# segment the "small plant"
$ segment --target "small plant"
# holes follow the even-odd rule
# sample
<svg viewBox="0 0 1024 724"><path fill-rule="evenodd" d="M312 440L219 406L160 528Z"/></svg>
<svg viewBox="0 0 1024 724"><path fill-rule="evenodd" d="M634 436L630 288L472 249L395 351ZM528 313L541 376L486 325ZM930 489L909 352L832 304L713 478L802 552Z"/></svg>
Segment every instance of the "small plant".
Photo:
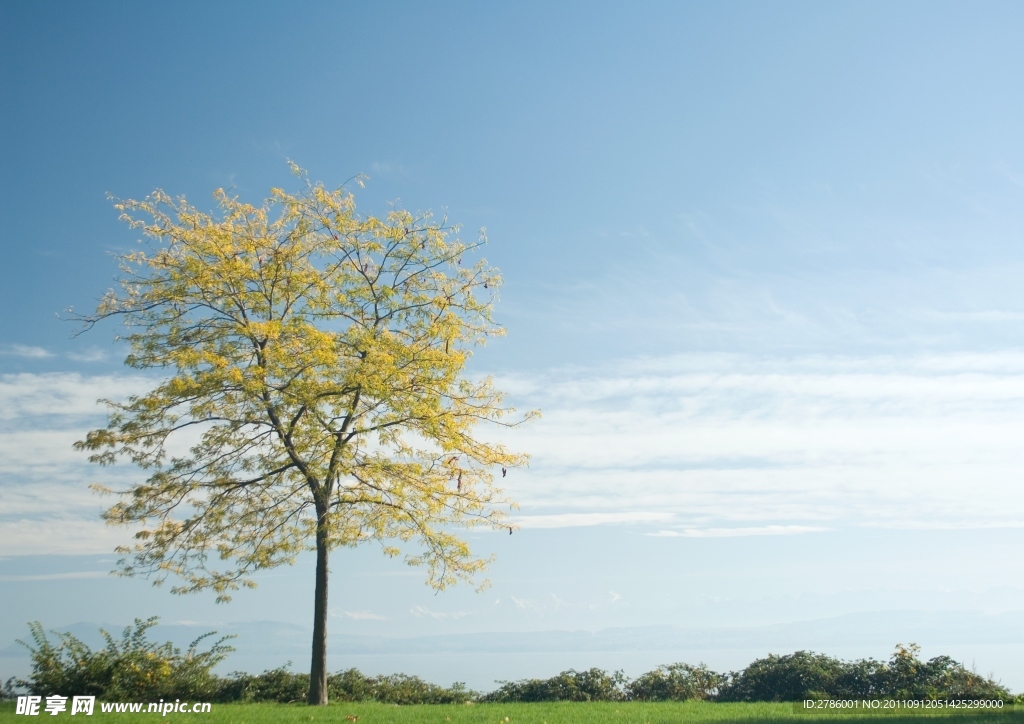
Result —
<svg viewBox="0 0 1024 724"><path fill-rule="evenodd" d="M135 619L134 625L125 628L121 641L116 641L105 629L100 632L107 646L95 652L71 633L51 632L58 640L52 643L40 623L32 622L29 627L35 647L18 640L31 651L32 671L29 679L14 682L36 695L92 695L109 701L170 699L174 698L209 699L218 691L219 679L210 671L234 649L223 642L231 637L222 637L206 651L198 651L199 644L216 632L211 632L197 638L184 653L170 642L160 644L146 640L147 631L157 624L158 616L145 620Z"/></svg>
<svg viewBox="0 0 1024 724"><path fill-rule="evenodd" d="M0 689L0 701L15 699L18 694L17 688L19 684L16 677L9 677Z"/></svg>

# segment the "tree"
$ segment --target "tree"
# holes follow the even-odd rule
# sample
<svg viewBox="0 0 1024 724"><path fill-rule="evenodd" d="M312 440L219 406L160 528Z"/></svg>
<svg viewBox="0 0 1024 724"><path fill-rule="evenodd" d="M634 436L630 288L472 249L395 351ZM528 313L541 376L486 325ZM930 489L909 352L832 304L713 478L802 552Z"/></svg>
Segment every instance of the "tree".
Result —
<svg viewBox="0 0 1024 724"><path fill-rule="evenodd" d="M167 370L170 375L144 395L109 402L108 424L75 445L102 466L125 458L149 473L149 478L117 493L120 499L103 513L109 524L140 525L133 546L121 548L120 573L152 577L158 586L173 574L183 580L174 594L212 589L223 602L240 586L253 587L249 573L294 561L300 551L316 550L315 603L309 704L325 704L329 551L376 540L389 557L401 553L395 543L419 543L407 562L428 567L428 584L440 590L460 579L471 580L489 561L475 557L454 528L481 525L513 530L502 508L513 505L493 483L492 471L526 464L526 457L474 435L480 421L515 427L536 413L516 418L490 379L473 379L464 373L472 348L501 333L490 313L501 277L484 260L465 266L463 256L486 241L466 246L456 238L457 229L398 209L381 218L358 216L351 193L314 184L293 164L305 187L295 195L275 188L261 207L248 205L218 189L219 213L212 216L158 190L142 201L114 201L122 219L142 232L151 249L121 256L120 291L108 291L94 314L79 316L87 329L104 318L122 317L131 351L124 362L133 368Z"/></svg>

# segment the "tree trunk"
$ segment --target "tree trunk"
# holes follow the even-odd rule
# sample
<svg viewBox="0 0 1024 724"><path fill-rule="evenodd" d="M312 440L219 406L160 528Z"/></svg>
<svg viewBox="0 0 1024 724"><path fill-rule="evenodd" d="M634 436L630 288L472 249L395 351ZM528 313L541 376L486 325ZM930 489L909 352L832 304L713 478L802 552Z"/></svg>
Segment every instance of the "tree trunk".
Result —
<svg viewBox="0 0 1024 724"><path fill-rule="evenodd" d="M309 705L326 705L328 701L327 678L327 627L328 605L328 514L325 509L319 516L316 537L316 548L317 552L312 653L309 687L307 701Z"/></svg>

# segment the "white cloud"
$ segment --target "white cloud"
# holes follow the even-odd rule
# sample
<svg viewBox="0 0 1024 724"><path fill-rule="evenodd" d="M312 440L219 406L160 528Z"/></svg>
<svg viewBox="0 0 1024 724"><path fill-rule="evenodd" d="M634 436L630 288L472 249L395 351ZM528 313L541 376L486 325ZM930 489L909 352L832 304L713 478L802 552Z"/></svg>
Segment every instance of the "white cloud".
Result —
<svg viewBox="0 0 1024 724"><path fill-rule="evenodd" d="M111 553L117 546L131 544L131 534L127 529L110 527L99 520L85 520L66 517L53 517L40 519L0 520L0 556L42 555L67 555Z"/></svg>
<svg viewBox="0 0 1024 724"><path fill-rule="evenodd" d="M608 513L576 513L524 516L516 517L515 522L522 528L558 528L591 526L620 523L641 523L667 520L672 517L672 513L665 513L638 511L636 512Z"/></svg>
<svg viewBox="0 0 1024 724"><path fill-rule="evenodd" d="M789 535L795 535L827 531L827 528L811 526L789 525L766 525L768 526L750 527L718 528L671 530L662 530L647 535L654 537L674 537L707 538Z"/></svg>
<svg viewBox="0 0 1024 724"><path fill-rule="evenodd" d="M71 418L77 416L99 416L105 414L107 408L96 401L100 399L123 399L129 395L140 393L153 384L153 380L139 375L114 375L92 376L70 373L31 374L32 373L0 375L0 420L13 420L31 416L46 415L62 418L64 422L52 421L46 424L48 429L54 426L67 427L81 423Z"/></svg>
<svg viewBox="0 0 1024 724"><path fill-rule="evenodd" d="M856 526L900 528L969 528L1017 526L1024 516L1024 367L1024 353L958 355L764 358L729 355L693 355L629 360L607 367L565 369L533 377L513 376L499 382L523 408L541 407L544 419L509 433L487 433L532 454L531 466L498 480L522 506L516 520L525 530L628 524L678 537L791 535ZM54 374L0 375L0 508L1 554L108 551L131 532L106 529L97 518L106 502L89 493L86 484L97 479L114 484L141 473L128 465L99 469L70 447L104 419L98 397L119 397L146 389L153 381L138 375ZM68 521L60 539L34 529L40 520Z"/></svg>
<svg viewBox="0 0 1024 724"><path fill-rule="evenodd" d="M621 594L612 590L607 592L607 597L602 596L598 598L568 600L552 592L542 598L521 598L514 595L509 596L517 613L532 617L546 617L555 616L568 611L584 611L607 610L612 607L618 607L626 605Z"/></svg>
<svg viewBox="0 0 1024 724"><path fill-rule="evenodd" d="M32 359L40 359L49 358L56 355L42 347L17 344L13 344L0 351L0 354L15 356Z"/></svg>
<svg viewBox="0 0 1024 724"><path fill-rule="evenodd" d="M433 611L421 605L417 605L410 609L410 613L417 618L431 618L435 620L441 620L448 619L457 620L471 615L473 613L464 611L446 612L441 612Z"/></svg>
<svg viewBox="0 0 1024 724"><path fill-rule="evenodd" d="M541 606L531 599L525 599L519 598L514 595L510 597L517 609L521 611L532 612L536 613L542 610Z"/></svg>
<svg viewBox="0 0 1024 724"><path fill-rule="evenodd" d="M370 165L371 173L375 176L385 178L393 177L408 178L411 174L410 169L404 165L400 163L385 161L373 161Z"/></svg>
<svg viewBox="0 0 1024 724"><path fill-rule="evenodd" d="M111 575L111 571L81 571L75 572L23 575L0 575L0 582L25 582L38 581L61 580L106 578Z"/></svg>
<svg viewBox="0 0 1024 724"><path fill-rule="evenodd" d="M108 357L107 353L101 349L97 348L91 348L80 352L70 352L66 355L72 360L84 362L97 362L106 360Z"/></svg>
<svg viewBox="0 0 1024 724"><path fill-rule="evenodd" d="M385 616L366 611L347 611L335 609L330 612L332 616L340 618L343 617L358 620L378 620L383 621L388 619Z"/></svg>
<svg viewBox="0 0 1024 724"><path fill-rule="evenodd" d="M524 527L556 527L636 520L657 511L648 522L672 520L671 529L689 536L782 535L847 525L899 527L987 527L1012 524L1024 517L1024 446L1024 355L1017 353L912 356L759 358L734 355L692 355L623 361L612 367L567 369L536 377L514 377L501 381L522 407L542 407L543 419L502 439L532 454L531 466L501 481L522 506Z"/></svg>

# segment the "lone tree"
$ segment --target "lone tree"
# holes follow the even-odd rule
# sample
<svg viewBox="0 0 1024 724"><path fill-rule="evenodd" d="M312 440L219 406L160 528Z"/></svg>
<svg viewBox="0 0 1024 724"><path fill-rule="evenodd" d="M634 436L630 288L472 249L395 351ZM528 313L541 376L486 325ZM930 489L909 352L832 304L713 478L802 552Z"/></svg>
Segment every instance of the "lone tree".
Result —
<svg viewBox="0 0 1024 724"><path fill-rule="evenodd" d="M182 580L173 593L213 590L221 602L241 586L253 587L249 573L294 561L301 551L316 550L315 599L309 704L327 703L328 560L331 549L377 540L388 557L400 554L394 543L413 542L407 562L428 567L427 583L438 590L480 572L488 561L476 557L452 528L482 525L512 530L503 508L514 505L493 483L493 470L526 464L526 457L473 435L478 422L518 425L534 413L514 419L490 379L472 379L463 373L472 348L504 332L492 322L491 309L501 277L484 261L464 266L464 255L485 241L466 246L456 238L457 229L397 209L382 218L357 216L351 193L313 184L293 165L304 186L296 195L275 188L261 207L248 205L218 189L219 214L209 215L158 190L143 201L115 201L124 221L142 232L151 249L121 256L120 291L108 291L94 314L79 316L87 328L108 317L123 317L131 350L124 363L134 368L167 370L170 375L146 394L109 402L109 423L75 444L102 466L125 458L149 473L148 479L116 493L120 499L103 513L109 524L140 526L132 546L118 549L121 574L151 576L158 586L173 574Z"/></svg>

